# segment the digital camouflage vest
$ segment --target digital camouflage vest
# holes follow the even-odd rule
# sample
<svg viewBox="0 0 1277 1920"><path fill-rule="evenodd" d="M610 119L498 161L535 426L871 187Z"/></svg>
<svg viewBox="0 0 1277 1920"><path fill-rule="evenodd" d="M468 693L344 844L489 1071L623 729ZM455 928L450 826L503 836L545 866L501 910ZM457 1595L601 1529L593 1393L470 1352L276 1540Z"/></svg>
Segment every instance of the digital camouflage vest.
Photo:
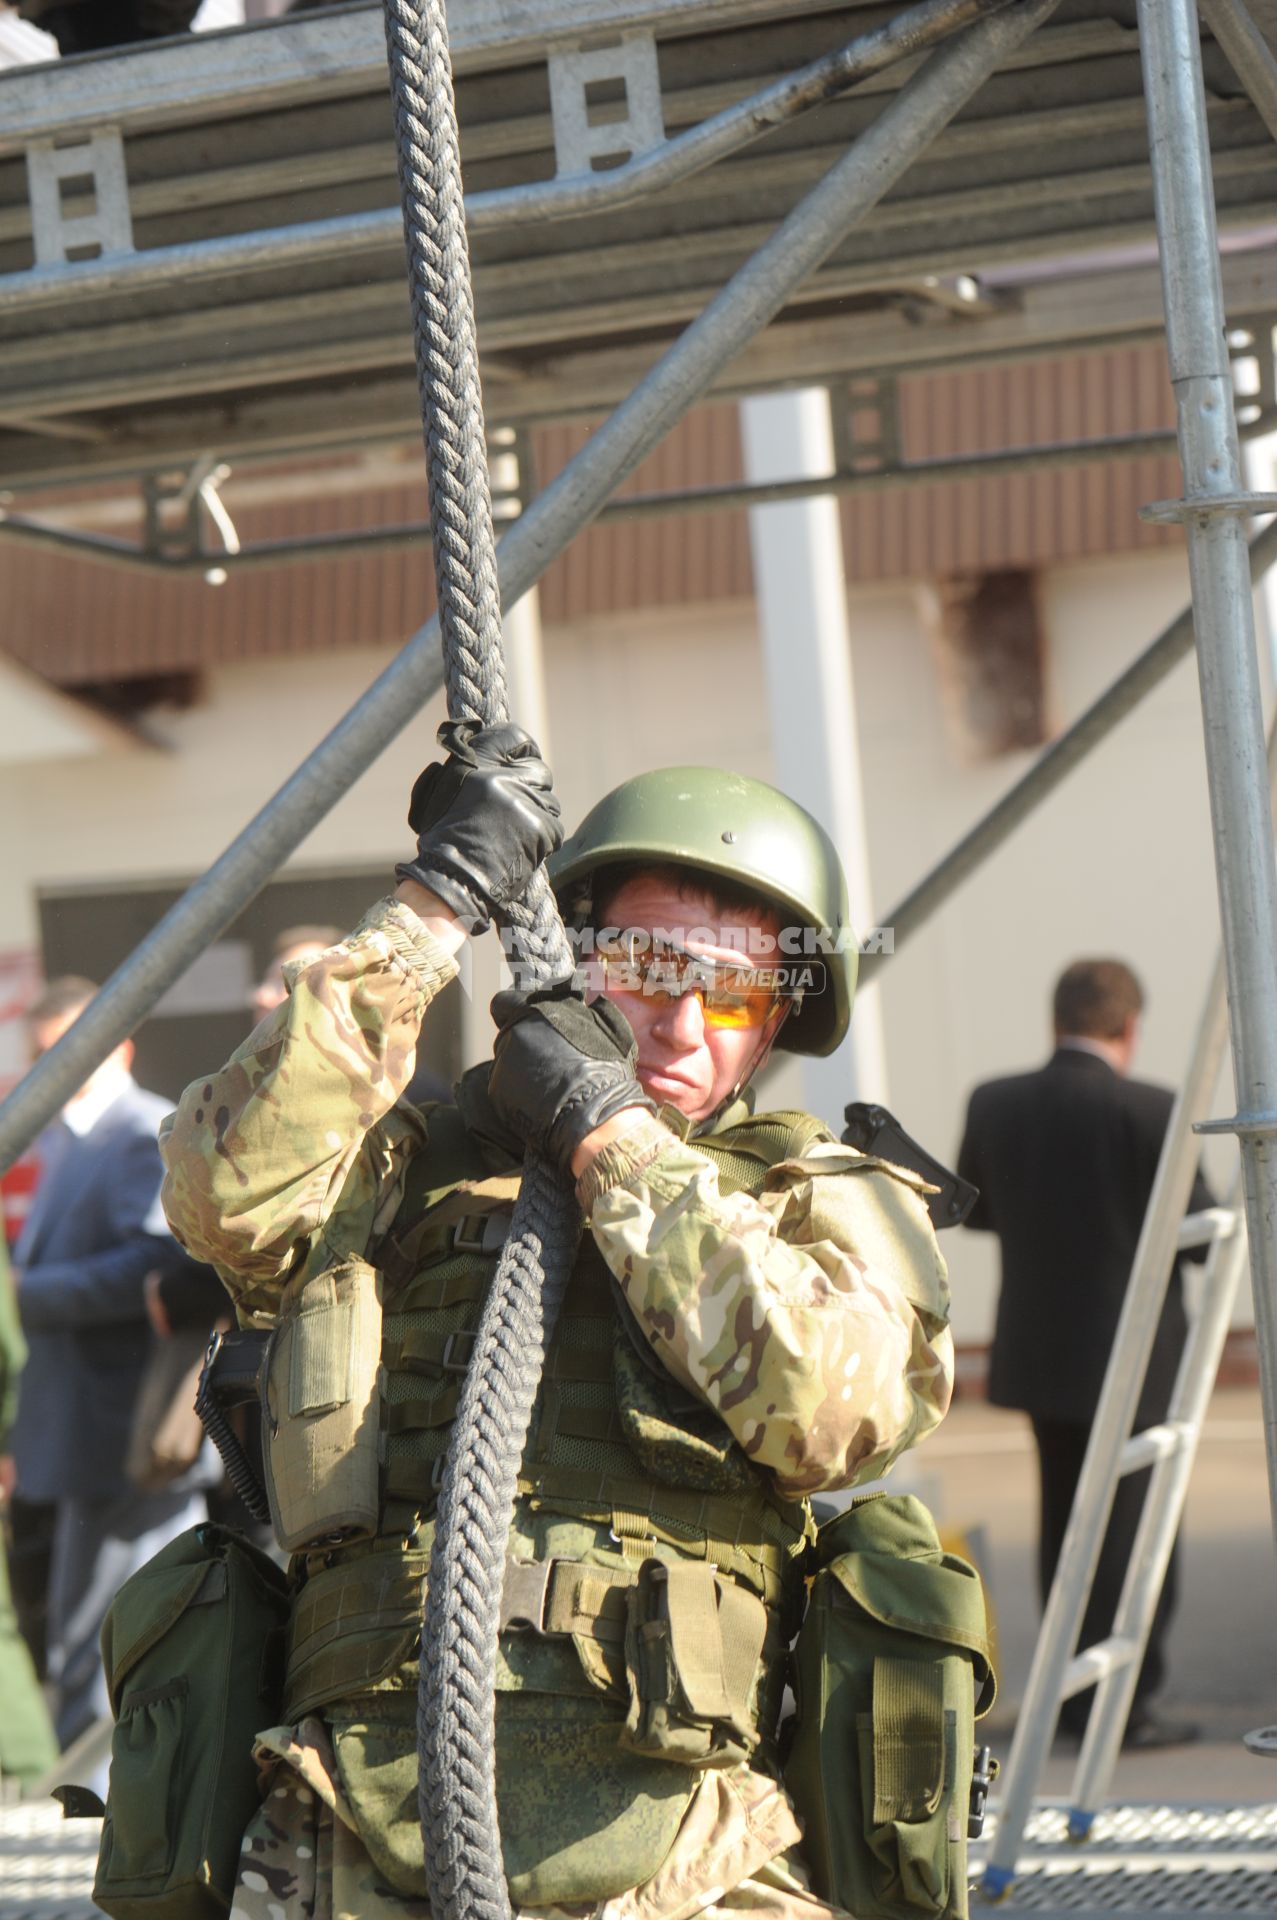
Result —
<svg viewBox="0 0 1277 1920"><path fill-rule="evenodd" d="M497 1768L507 1875L518 1906L605 1899L649 1878L673 1841L700 1767L731 1765L771 1750L788 1646L802 1610L801 1556L812 1532L807 1505L782 1500L711 1409L676 1384L650 1354L588 1233L583 1240L550 1349L523 1460L509 1549L497 1674ZM392 1885L411 1894L425 1891L416 1805L415 1697L422 1584L429 1559L434 1498L479 1313L517 1189L517 1174L494 1175L454 1109L429 1110L430 1145L414 1165L394 1223L370 1251L382 1301L377 1532L374 1538L300 1556L289 1638L284 1718L322 1711L332 1730L342 1784L370 1852ZM695 1145L715 1164L723 1192L760 1190L769 1167L832 1135L806 1114L745 1115Z"/></svg>

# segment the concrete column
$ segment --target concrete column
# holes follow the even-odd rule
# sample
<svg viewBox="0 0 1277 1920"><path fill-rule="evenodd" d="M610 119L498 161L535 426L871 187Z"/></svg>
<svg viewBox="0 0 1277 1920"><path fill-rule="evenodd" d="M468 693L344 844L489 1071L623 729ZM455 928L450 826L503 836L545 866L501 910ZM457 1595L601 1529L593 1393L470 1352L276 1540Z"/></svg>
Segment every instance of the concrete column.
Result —
<svg viewBox="0 0 1277 1920"><path fill-rule="evenodd" d="M829 495L750 509L750 536L778 785L820 819L839 849L847 875L853 924L858 932L873 924L873 901L865 826L843 558L836 498ZM829 395L820 389L749 398L740 405L745 474L752 483L829 474L835 465ZM887 1100L886 1059L878 988L857 993L850 1038L828 1059L802 1062L803 1101L819 1117L840 1129L844 1105L853 1098Z"/></svg>
<svg viewBox="0 0 1277 1920"><path fill-rule="evenodd" d="M551 758L550 726L545 686L544 664L538 590L534 587L512 606L503 610L502 627L511 718L535 737L547 759ZM497 427L489 432L490 481L494 499L505 511L503 517L511 517L512 503L525 504L523 488L526 477L521 474L514 430Z"/></svg>
<svg viewBox="0 0 1277 1920"><path fill-rule="evenodd" d="M1254 329L1254 354L1233 360L1235 396L1239 409L1263 400L1277 389L1273 371L1277 338L1272 327L1259 322ZM1277 569L1269 569L1261 578L1255 597L1262 680L1266 697L1270 700L1277 681ZM1246 485L1251 491L1267 493L1277 490L1277 429L1242 441L1242 461Z"/></svg>

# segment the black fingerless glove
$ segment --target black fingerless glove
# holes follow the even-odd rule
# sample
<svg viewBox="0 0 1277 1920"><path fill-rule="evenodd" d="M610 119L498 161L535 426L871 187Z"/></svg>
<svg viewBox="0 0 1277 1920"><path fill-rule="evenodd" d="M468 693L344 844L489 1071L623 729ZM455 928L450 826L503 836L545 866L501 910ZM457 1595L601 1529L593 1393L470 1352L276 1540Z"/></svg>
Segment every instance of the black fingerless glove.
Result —
<svg viewBox="0 0 1277 1920"><path fill-rule="evenodd" d="M529 992L500 992L491 1004L498 1031L488 1093L503 1124L565 1171L570 1170L573 1153L589 1133L624 1108L638 1106L655 1113L655 1107L634 1076L637 1045L626 1017L606 998L588 1003L570 983Z"/></svg>
<svg viewBox="0 0 1277 1920"><path fill-rule="evenodd" d="M447 761L429 765L414 784L407 821L418 836L417 857L396 866L396 876L426 886L475 931L486 929L495 911L521 896L536 868L561 844L560 804L551 787L551 773L530 735L515 726L484 728L474 721L443 723L437 739L448 751Z"/></svg>

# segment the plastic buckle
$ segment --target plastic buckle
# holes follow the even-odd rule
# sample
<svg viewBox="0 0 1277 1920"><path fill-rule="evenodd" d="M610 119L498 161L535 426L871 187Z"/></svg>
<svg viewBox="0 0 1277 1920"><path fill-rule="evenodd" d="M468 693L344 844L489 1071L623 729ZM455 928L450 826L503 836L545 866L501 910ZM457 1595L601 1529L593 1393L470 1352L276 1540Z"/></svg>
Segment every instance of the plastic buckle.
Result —
<svg viewBox="0 0 1277 1920"><path fill-rule="evenodd" d="M501 1631L509 1628L530 1630L542 1635L547 1632L544 1622L549 1584L555 1564L554 1560L526 1562L507 1555L502 1593L500 1623Z"/></svg>
<svg viewBox="0 0 1277 1920"><path fill-rule="evenodd" d="M498 1209L481 1214L465 1216L457 1222L453 1232L452 1245L455 1252L489 1255L498 1253L504 1245L511 1222L511 1214L508 1210Z"/></svg>
<svg viewBox="0 0 1277 1920"><path fill-rule="evenodd" d="M472 1329L461 1329L449 1334L445 1342L442 1355L439 1363L442 1369L463 1374L467 1372L473 1355L476 1331ZM460 1351L464 1345L465 1352Z"/></svg>
<svg viewBox="0 0 1277 1920"><path fill-rule="evenodd" d="M979 1839L983 1833L986 1807L989 1791L1000 1770L1000 1763L992 1756L991 1749L986 1745L976 1747L970 1795L967 1834L969 1840Z"/></svg>

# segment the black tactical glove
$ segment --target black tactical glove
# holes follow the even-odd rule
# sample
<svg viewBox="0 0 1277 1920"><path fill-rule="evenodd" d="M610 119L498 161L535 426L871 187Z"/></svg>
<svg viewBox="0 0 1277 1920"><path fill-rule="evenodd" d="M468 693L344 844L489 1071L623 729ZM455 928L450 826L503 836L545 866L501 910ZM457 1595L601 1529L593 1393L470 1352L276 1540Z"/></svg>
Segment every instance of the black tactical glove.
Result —
<svg viewBox="0 0 1277 1920"><path fill-rule="evenodd" d="M569 983L530 992L499 992L491 1004L498 1031L488 1093L502 1123L567 1172L576 1148L590 1132L624 1108L635 1106L657 1110L633 1074L638 1048L628 1021L614 1004L602 998L590 1003Z"/></svg>
<svg viewBox="0 0 1277 1920"><path fill-rule="evenodd" d="M429 889L476 932L488 927L494 910L520 897L539 864L561 844L560 803L551 788L551 774L531 736L514 725L486 728L471 720L441 724L437 740L449 751L446 762L430 764L415 781L407 820L418 836L417 858L396 866L397 878L413 880Z"/></svg>

